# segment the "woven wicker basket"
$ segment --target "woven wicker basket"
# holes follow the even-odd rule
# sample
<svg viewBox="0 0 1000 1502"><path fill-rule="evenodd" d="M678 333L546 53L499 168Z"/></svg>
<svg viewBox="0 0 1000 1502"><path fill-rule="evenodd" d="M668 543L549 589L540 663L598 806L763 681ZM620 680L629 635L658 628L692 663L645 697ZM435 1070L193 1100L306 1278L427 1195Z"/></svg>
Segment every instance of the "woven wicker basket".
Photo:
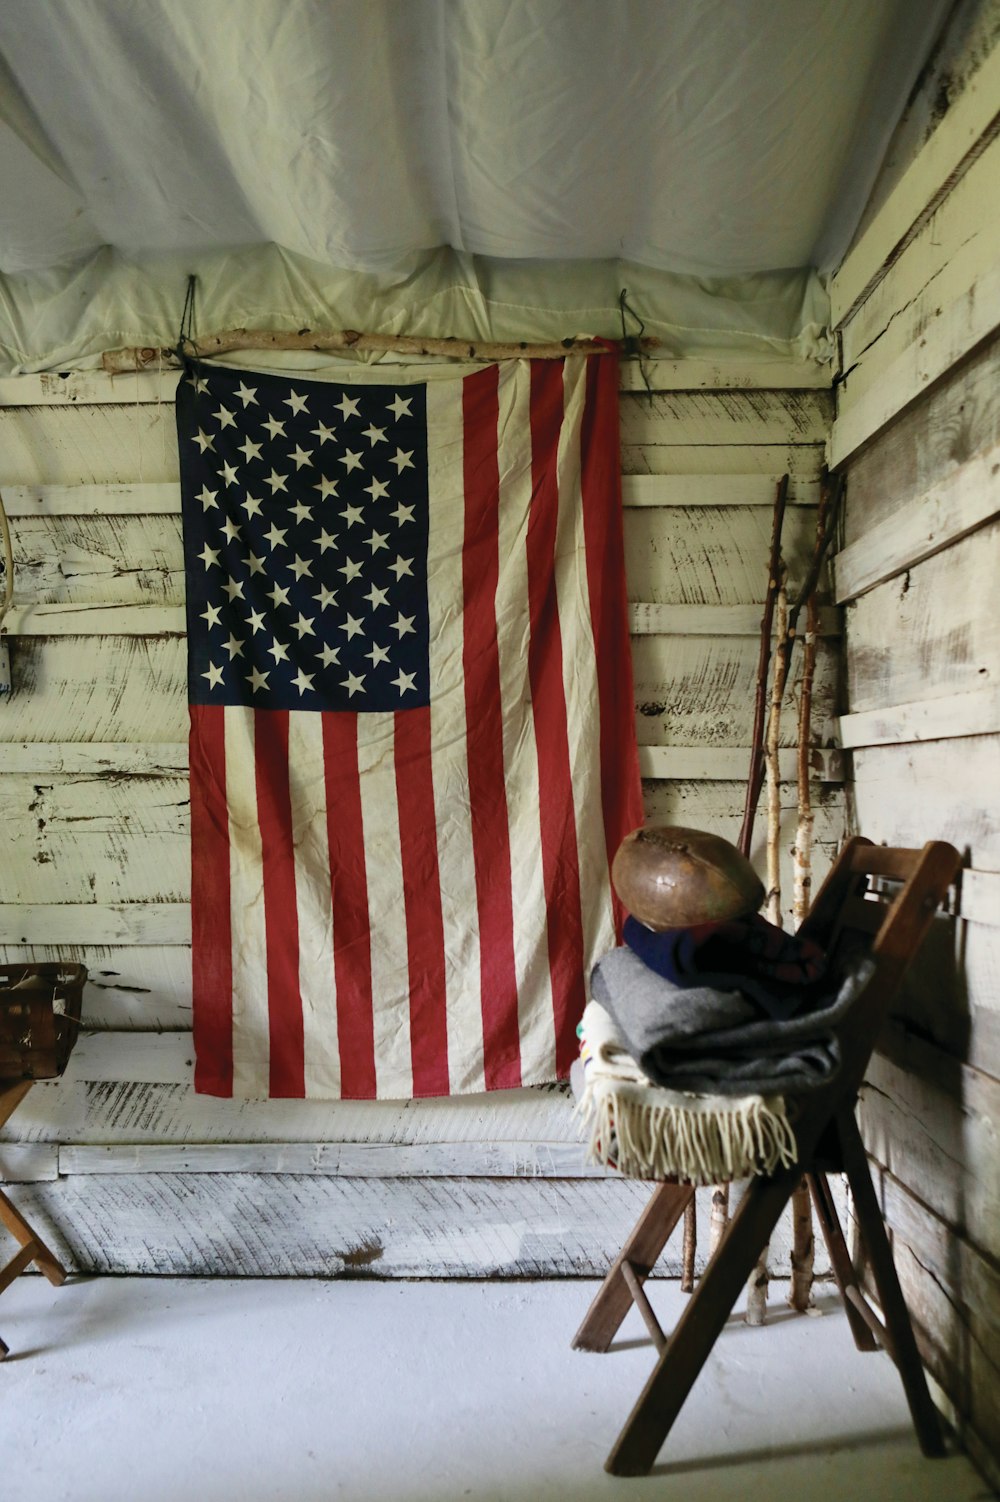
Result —
<svg viewBox="0 0 1000 1502"><path fill-rule="evenodd" d="M74 964L42 963L0 967L0 1080L56 1078L64 1072L79 1029L83 987L87 977L86 967Z"/></svg>

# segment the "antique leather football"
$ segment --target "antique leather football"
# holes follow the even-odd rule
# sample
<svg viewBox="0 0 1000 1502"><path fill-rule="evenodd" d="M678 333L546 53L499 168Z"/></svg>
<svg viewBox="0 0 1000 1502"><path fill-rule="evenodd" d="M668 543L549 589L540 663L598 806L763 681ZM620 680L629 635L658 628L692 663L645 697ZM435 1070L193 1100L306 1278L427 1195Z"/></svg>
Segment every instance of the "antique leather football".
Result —
<svg viewBox="0 0 1000 1502"><path fill-rule="evenodd" d="M620 845L612 865L612 883L622 903L635 918L655 930L696 926L705 923L726 921L755 912L764 899L764 887L752 866L733 844L718 836L681 826L651 826L632 831Z"/></svg>

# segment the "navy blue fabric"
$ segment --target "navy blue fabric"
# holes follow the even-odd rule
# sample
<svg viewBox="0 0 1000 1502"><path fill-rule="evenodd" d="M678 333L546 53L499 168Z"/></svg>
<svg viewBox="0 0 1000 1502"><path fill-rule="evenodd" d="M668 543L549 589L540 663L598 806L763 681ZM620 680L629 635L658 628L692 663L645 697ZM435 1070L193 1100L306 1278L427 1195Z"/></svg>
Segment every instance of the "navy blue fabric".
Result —
<svg viewBox="0 0 1000 1502"><path fill-rule="evenodd" d="M653 931L629 915L622 930L625 943L652 971L679 987L709 987L722 991L738 991L772 1019L786 1019L824 998L829 988L824 986L826 967L821 951L809 941L797 939L756 915L748 919L720 925Z"/></svg>

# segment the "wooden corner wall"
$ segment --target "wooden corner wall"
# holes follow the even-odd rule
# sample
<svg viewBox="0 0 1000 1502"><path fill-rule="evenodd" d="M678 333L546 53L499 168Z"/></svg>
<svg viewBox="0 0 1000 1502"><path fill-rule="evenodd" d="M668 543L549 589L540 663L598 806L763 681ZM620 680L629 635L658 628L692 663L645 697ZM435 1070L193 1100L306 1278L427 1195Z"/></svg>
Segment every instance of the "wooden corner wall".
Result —
<svg viewBox="0 0 1000 1502"><path fill-rule="evenodd" d="M842 742L853 754L852 796L860 832L895 845L943 837L968 853L955 913L938 921L901 999L864 1093L862 1117L905 1292L917 1322L925 1360L948 1399L971 1454L995 1483L1000 1449L1000 1199L995 1130L1000 1114L1000 629L996 605L1000 579L1000 83L999 48L943 120L834 279L833 296L843 353L831 452L848 477L845 540L835 564L837 600L845 606L846 715L841 720Z"/></svg>
<svg viewBox="0 0 1000 1502"><path fill-rule="evenodd" d="M0 480L14 535L18 606L10 621L16 694L0 708L0 825L4 846L0 909L0 959L74 957L88 965L85 1029L64 1081L35 1089L2 1134L0 1168L70 1264L109 1272L531 1276L603 1273L649 1194L646 1187L584 1170L570 1103L561 1088L413 1103L229 1102L194 1096L191 1089L189 876L183 579L171 377L76 375L0 380ZM794 581L811 547L816 490L832 413L828 371L766 359L721 367L695 360L624 367L621 414L627 563L632 614L637 723L649 815L735 834L740 824L774 486L785 470L792 476L786 550ZM815 864L820 877L845 828L839 756L832 748L839 644L836 613L826 611L813 724L819 744ZM795 824L795 789L785 788L786 850ZM785 716L786 767L793 777L794 714ZM677 1272L680 1249L669 1249L662 1270Z"/></svg>

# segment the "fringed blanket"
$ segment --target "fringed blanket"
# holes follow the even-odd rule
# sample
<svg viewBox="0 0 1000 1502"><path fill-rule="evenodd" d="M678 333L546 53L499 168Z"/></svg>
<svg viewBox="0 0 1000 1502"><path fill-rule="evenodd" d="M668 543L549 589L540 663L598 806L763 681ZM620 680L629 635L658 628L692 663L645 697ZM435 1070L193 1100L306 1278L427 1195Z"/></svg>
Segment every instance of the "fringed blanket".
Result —
<svg viewBox="0 0 1000 1502"><path fill-rule="evenodd" d="M788 1019L761 1018L753 1004L740 994L703 987L678 987L651 970L628 947L610 951L593 970L590 994L611 1015L624 1048L650 1082L673 1089L714 1096L781 1095L806 1092L827 1083L840 1068L840 1046L834 1030L870 974L873 962L867 959L857 962L835 989L811 1002L808 1010Z"/></svg>
<svg viewBox="0 0 1000 1502"><path fill-rule="evenodd" d="M645 1179L675 1179L703 1186L771 1172L795 1162L796 1142L781 1098L751 1094L721 1098L683 1093L653 1085L630 1054L609 1013L595 1000L586 1007L580 1029L584 1084L577 1111L588 1130L588 1161L617 1169L625 1175Z"/></svg>

